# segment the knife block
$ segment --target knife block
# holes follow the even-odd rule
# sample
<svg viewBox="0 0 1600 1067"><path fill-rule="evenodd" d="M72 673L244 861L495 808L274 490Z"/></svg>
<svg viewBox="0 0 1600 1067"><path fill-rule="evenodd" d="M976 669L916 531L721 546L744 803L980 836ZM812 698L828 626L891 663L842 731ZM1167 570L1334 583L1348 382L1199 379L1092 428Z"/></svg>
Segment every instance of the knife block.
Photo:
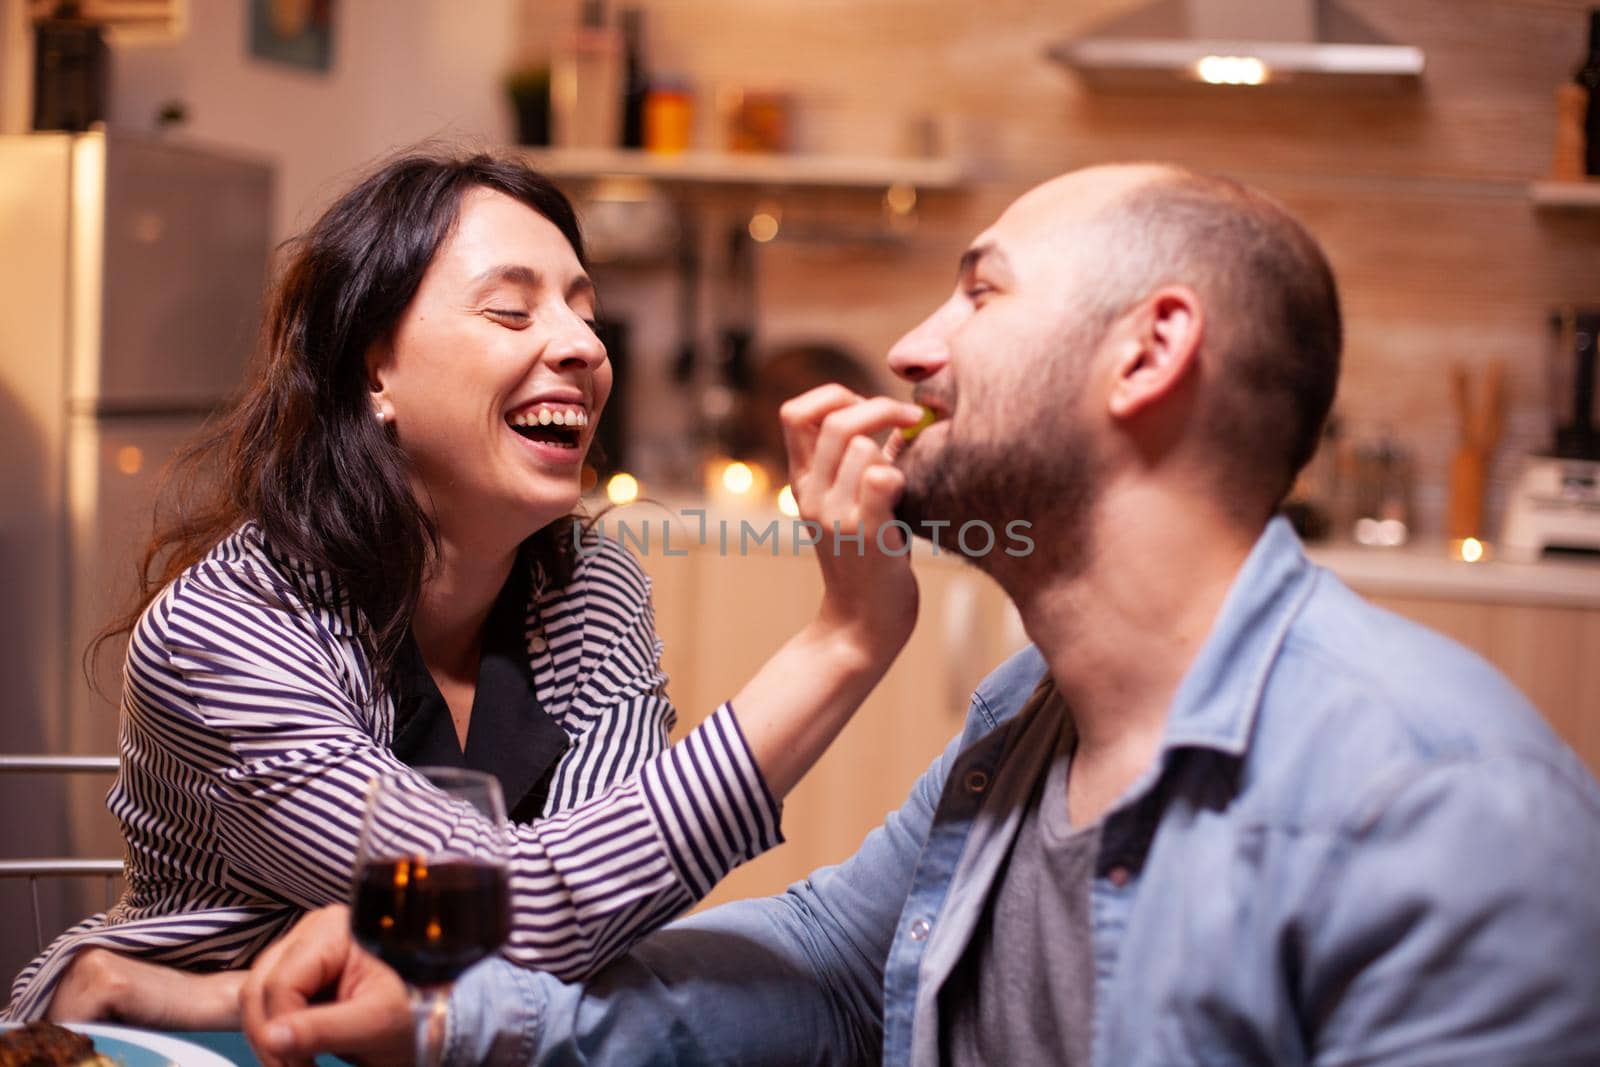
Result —
<svg viewBox="0 0 1600 1067"><path fill-rule="evenodd" d="M1484 505L1487 481L1494 451L1502 432L1507 401L1504 369L1500 361L1493 361L1485 369L1475 390L1470 371L1463 365L1457 365L1452 376L1456 409L1460 433L1459 443L1451 464L1449 501L1446 518L1447 536L1452 541L1484 537Z"/></svg>
<svg viewBox="0 0 1600 1067"><path fill-rule="evenodd" d="M1451 463L1447 517L1447 537L1451 540L1483 537L1483 513L1490 454L1489 450L1463 445L1456 450Z"/></svg>

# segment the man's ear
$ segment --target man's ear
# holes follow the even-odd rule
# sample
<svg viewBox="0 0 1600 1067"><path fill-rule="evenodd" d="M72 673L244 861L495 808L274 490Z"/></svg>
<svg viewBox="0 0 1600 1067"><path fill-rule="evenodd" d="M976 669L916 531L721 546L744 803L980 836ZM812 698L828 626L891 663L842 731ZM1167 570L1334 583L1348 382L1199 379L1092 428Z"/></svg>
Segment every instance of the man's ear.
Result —
<svg viewBox="0 0 1600 1067"><path fill-rule="evenodd" d="M1150 294L1114 326L1108 336L1112 357L1112 381L1107 403L1111 415L1119 419L1132 418L1171 393L1194 371L1205 324L1199 296L1187 286L1166 286Z"/></svg>

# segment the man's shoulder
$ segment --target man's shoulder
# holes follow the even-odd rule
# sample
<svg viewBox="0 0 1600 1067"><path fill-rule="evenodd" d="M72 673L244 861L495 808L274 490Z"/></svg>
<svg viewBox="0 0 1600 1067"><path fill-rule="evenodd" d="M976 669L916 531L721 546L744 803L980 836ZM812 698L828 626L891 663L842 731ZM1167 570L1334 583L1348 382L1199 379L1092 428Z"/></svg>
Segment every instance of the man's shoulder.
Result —
<svg viewBox="0 0 1600 1067"><path fill-rule="evenodd" d="M1380 781L1414 777L1437 767L1492 760L1504 768L1526 767L1531 775L1554 770L1592 787L1592 779L1539 713L1505 676L1472 651L1450 639L1370 603L1327 575L1290 629L1263 692L1249 759L1261 776L1291 783L1310 805L1341 807Z"/></svg>

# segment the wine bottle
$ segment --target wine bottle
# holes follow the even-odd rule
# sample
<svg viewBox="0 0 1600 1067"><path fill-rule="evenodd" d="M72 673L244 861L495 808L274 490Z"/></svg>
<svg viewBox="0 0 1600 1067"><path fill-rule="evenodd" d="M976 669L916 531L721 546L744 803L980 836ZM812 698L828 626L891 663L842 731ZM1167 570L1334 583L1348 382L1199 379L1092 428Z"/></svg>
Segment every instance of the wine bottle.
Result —
<svg viewBox="0 0 1600 1067"><path fill-rule="evenodd" d="M1600 176L1600 8L1591 8L1590 14L1588 59L1574 73L1574 82L1588 91L1588 97L1584 124L1585 138L1585 170L1589 176Z"/></svg>
<svg viewBox="0 0 1600 1067"><path fill-rule="evenodd" d="M643 55L642 30L643 12L635 7L622 10L620 17L623 40L623 59L624 67L621 108L621 147L640 150L645 144L644 121L645 101L650 88Z"/></svg>

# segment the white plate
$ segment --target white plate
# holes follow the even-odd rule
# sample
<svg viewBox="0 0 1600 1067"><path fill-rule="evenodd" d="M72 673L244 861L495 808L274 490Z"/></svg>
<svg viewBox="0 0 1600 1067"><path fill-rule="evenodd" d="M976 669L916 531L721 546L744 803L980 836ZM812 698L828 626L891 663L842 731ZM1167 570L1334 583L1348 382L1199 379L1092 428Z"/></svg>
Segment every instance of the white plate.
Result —
<svg viewBox="0 0 1600 1067"><path fill-rule="evenodd" d="M237 1067L233 1063L219 1055L198 1045L164 1034L108 1024L72 1024L65 1025L67 1029L87 1035L96 1041L97 1052L133 1067ZM0 1024L0 1030L15 1028L13 1024Z"/></svg>

